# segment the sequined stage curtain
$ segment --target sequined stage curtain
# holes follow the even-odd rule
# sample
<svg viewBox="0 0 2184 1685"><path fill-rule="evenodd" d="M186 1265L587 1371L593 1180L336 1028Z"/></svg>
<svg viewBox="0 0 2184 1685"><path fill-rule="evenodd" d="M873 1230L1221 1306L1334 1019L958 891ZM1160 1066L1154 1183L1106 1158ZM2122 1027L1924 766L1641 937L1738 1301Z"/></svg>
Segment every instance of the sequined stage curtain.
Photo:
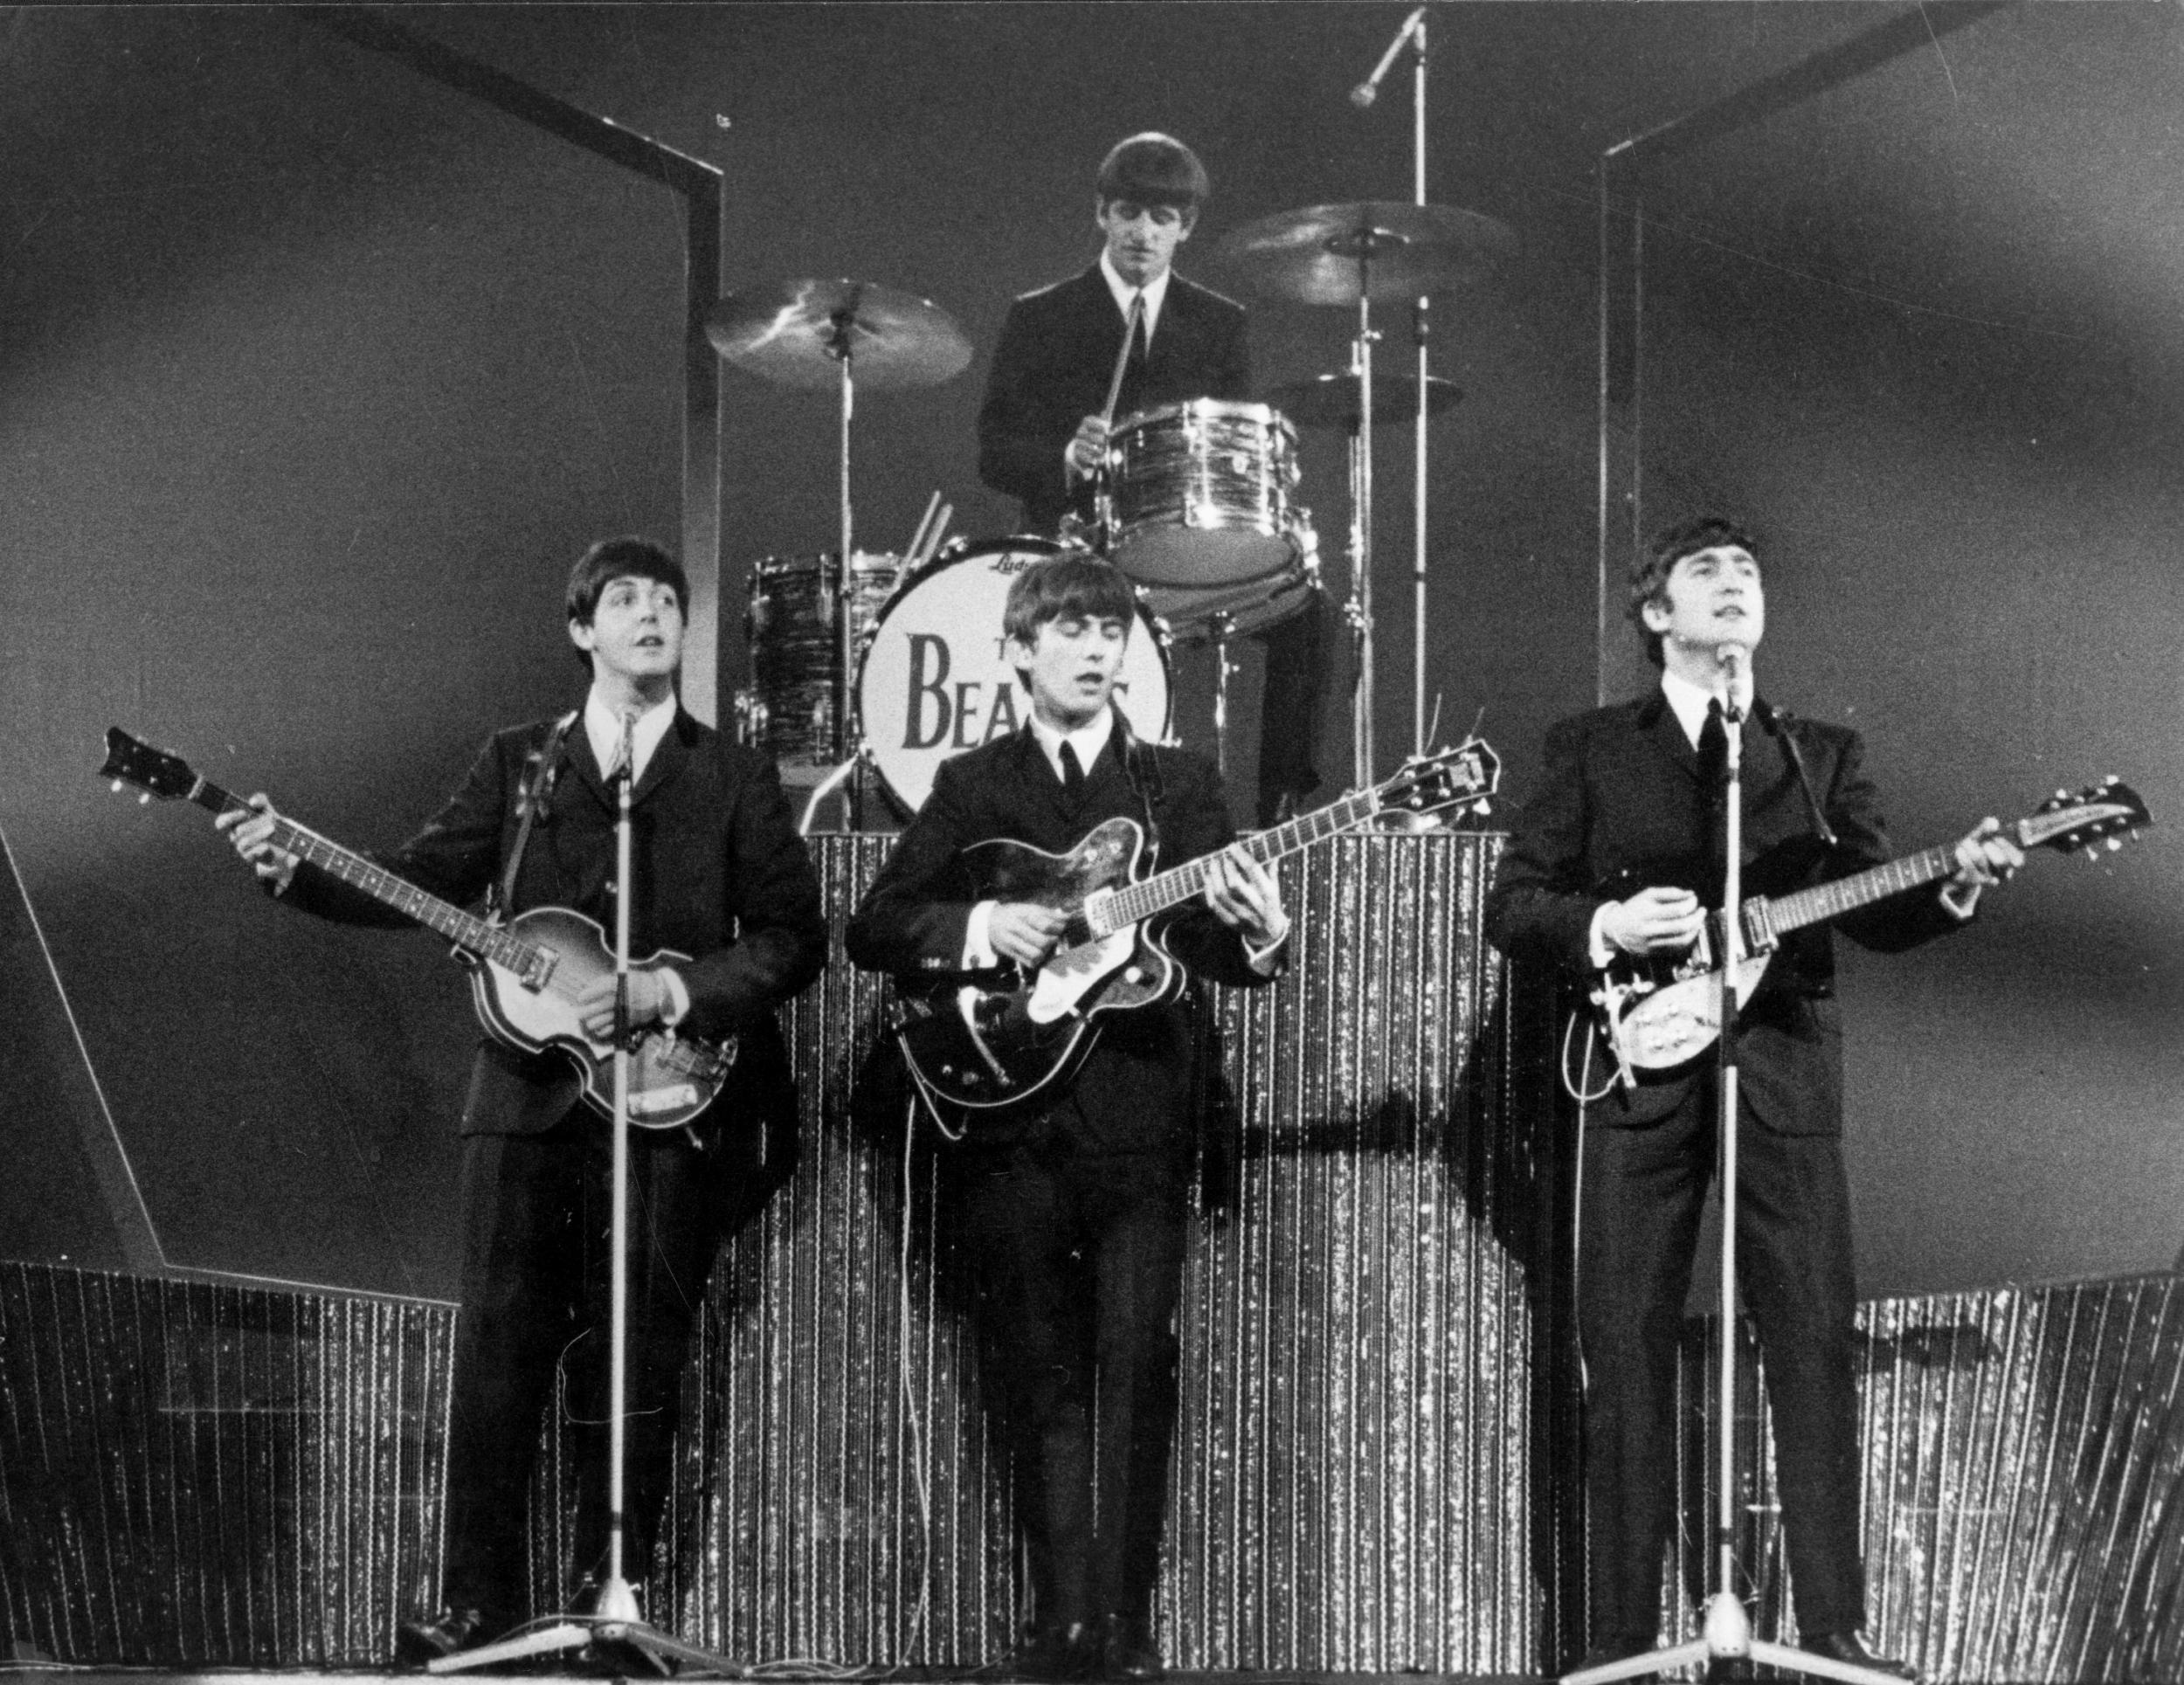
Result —
<svg viewBox="0 0 2184 1685"><path fill-rule="evenodd" d="M1545 1056L1518 1054L1498 964L1482 946L1479 916L1497 839L1447 836L1344 838L1289 863L1284 881L1300 932L1292 978L1270 991L1216 993L1220 1037L1182 1308L1182 1400L1159 1612L1165 1654L1182 1668L1528 1672L1551 1647L1576 1570L1574 1516L1572 1422L1554 1413L1546 1275L1530 1270L1551 1189L1517 1090L1538 1091ZM661 1588L685 1635L734 1656L973 1666L1006 1649L1017 1616L1007 1490L933 1209L932 1133L922 1126L905 1145L902 1101L872 1104L856 1085L883 1021L884 991L838 963L791 1016L809 1125L800 1175L715 1281L699 1384L686 1395L688 1482ZM886 839L817 839L837 924L884 856Z"/></svg>

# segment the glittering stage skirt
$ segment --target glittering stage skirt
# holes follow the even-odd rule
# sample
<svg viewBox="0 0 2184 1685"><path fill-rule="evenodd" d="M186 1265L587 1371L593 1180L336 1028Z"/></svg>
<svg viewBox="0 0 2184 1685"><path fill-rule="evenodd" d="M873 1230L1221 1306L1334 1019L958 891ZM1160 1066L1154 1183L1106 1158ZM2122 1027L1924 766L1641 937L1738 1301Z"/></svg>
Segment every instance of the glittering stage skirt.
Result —
<svg viewBox="0 0 2184 1685"><path fill-rule="evenodd" d="M1481 947L1478 919L1498 839L1431 837L1338 839L1284 868L1301 943L1290 977L1268 991L1212 993L1208 1107L1181 1308L1181 1402L1159 1594L1159 1638L1171 1668L1510 1675L1552 1668L1581 1630L1582 1547L1562 1167L1552 1126L1553 1013ZM72 1661L305 1666L385 1661L397 1619L432 1601L438 1575L452 1309L0 1263L0 1630L23 1651ZM806 1110L806 1157L794 1182L719 1260L689 1368L674 1508L641 1586L653 1619L738 1660L973 1667L1005 1649L1019 1608L1010 1494L934 1207L933 1143L866 1069L887 1005L882 985L838 965L786 1015ZM1870 1303L1861 1314L1870 1636L1939 1680L2184 1678L2184 1292L2167 1276ZM1736 1420L1745 1551L1760 1631L1786 1636L1787 1601L1758 1392ZM533 1499L534 1601L556 1608L567 1590L567 1461L549 1422ZM819 839L820 866L839 920L885 854L886 838ZM1706 1344L1695 1329L1685 1367L1692 1399L1711 1399ZM1708 1564L1663 1576L1669 1619ZM1685 1495L1699 1552L1713 1500L1697 1488ZM1713 1457L1695 1442L1683 1463L1711 1479Z"/></svg>

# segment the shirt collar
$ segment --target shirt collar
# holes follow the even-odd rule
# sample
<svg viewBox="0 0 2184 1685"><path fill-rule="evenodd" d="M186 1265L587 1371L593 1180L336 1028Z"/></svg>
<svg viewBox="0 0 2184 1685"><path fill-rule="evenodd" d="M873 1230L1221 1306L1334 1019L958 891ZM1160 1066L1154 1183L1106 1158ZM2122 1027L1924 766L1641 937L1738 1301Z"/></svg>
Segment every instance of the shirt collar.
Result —
<svg viewBox="0 0 2184 1685"><path fill-rule="evenodd" d="M1089 778L1098 755L1110 740L1114 729L1114 708L1110 702L1087 725L1065 734L1053 728L1032 714L1028 722L1040 749L1058 778L1063 777L1060 756L1060 746L1065 740L1074 748L1081 770Z"/></svg>
<svg viewBox="0 0 2184 1685"><path fill-rule="evenodd" d="M621 724L612 707L596 686L587 697L584 717L586 734L602 773L612 773L619 755ZM633 733L633 779L640 779L653 755L674 720L677 702L673 694L637 717Z"/></svg>
<svg viewBox="0 0 2184 1685"><path fill-rule="evenodd" d="M1664 668L1662 674L1661 689L1690 742L1696 748L1711 704L1718 700L1718 692L1695 684ZM1752 701L1752 682L1747 671L1743 681L1740 710L1748 715Z"/></svg>
<svg viewBox="0 0 2184 1685"><path fill-rule="evenodd" d="M1171 266L1144 288L1145 342L1149 349L1173 271ZM1122 277L1113 266L1108 253L1103 249L1099 262L1099 266L1123 320L1127 322L1131 298L1140 290Z"/></svg>

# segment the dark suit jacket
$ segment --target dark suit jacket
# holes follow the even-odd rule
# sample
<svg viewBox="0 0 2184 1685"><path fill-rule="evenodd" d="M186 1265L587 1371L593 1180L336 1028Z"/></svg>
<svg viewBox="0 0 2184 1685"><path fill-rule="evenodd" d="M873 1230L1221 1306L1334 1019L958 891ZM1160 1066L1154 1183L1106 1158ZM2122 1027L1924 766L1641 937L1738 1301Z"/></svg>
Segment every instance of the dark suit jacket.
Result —
<svg viewBox="0 0 2184 1685"><path fill-rule="evenodd" d="M632 958L669 947L692 957L678 968L692 997L686 1027L708 1039L736 1031L743 1043L729 1083L702 1122L729 1116L763 1126L764 1162L777 1173L793 1163L795 1099L785 1050L772 1012L819 975L828 941L816 876L770 762L679 711L633 791ZM552 721L502 729L487 742L462 786L429 824L400 849L373 858L391 872L459 906L479 901L501 874L519 827L518 798L531 759L545 746ZM616 805L579 722L568 733L551 800L532 827L512 900L511 913L554 905L584 913L612 932ZM524 1055L489 1039L481 1041L460 1126L465 1134L529 1134L552 1128L577 1101L580 1086L571 1064L559 1054ZM307 864L300 868L287 896L307 910L348 922L400 926L403 916Z"/></svg>
<svg viewBox="0 0 2184 1685"><path fill-rule="evenodd" d="M1119 814L1144 823L1149 792L1159 839L1159 870L1226 846L1234 834L1218 773L1208 762L1180 749L1138 744L1129 750L1140 770L1135 788L1124 768L1124 740L1119 732L1088 772L1085 791L1074 807L1029 727L942 763L930 796L866 894L847 931L847 951L855 963L916 983L921 973L958 968L977 891L962 856L967 846L1004 838L1054 853L1065 852L1099 822ZM1181 1151L1192 1128L1190 1012L1182 1001L1104 1014L1101 1037L1078 1078L1061 1129L1077 1146L1103 1151ZM1249 987L1268 981L1249 965L1242 940L1199 901L1178 909L1165 929L1165 945L1192 977ZM1017 1137L1033 1121L1001 1114L978 1122L977 1136L990 1144Z"/></svg>
<svg viewBox="0 0 2184 1685"><path fill-rule="evenodd" d="M1023 499L1026 528L1051 534L1072 503L1063 458L1067 445L1085 416L1100 412L1123 341L1124 322L1097 263L1076 277L1023 295L1012 303L997 349L978 420L979 476L985 484ZM1127 375L1114 418L1118 423L1135 411L1202 397L1241 402L1249 397L1250 375L1245 315L1241 305L1173 274L1144 367ZM1089 492L1081 485L1079 514L1089 514Z"/></svg>
<svg viewBox="0 0 2184 1685"><path fill-rule="evenodd" d="M1595 908L1648 882L1700 880L1702 898L1718 905L1720 803L1703 790L1697 757L1664 694L1569 717L1549 729L1540 779L1513 834L1486 910L1488 938L1512 957L1556 967L1574 981L1590 979L1589 934ZM1738 1049L1743 1105L1761 1125L1788 1134L1836 1134L1841 1127L1841 1046L1830 926L1821 924L1788 936L1742 1016ZM1852 729L1800 719L1787 722L1840 846L1797 863L1783 880L1748 869L1745 894L1774 893L1851 874L1891 857L1875 787L1862 770L1863 742ZM1751 719L1743 726L1743 847L1747 861L1790 862L1814 834L1807 802L1779 741ZM1895 951L1959 924L1929 885L1874 904L1833 925L1869 948ZM1689 1073L1643 1084L1595 1108L1593 1121L1612 1124L1651 1122L1679 1104L1694 1077ZM1639 880L1608 893L1603 881L1628 870Z"/></svg>

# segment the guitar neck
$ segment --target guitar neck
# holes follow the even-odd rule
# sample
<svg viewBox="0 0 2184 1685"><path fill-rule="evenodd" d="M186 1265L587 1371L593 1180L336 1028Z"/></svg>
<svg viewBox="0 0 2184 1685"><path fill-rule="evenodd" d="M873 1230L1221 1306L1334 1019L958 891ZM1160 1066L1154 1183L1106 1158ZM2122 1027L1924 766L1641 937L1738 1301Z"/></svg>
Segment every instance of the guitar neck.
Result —
<svg viewBox="0 0 2184 1685"><path fill-rule="evenodd" d="M1240 839L1245 852L1261 865L1269 865L1285 856L1365 823L1381 809L1381 795L1377 788L1356 792L1335 803L1284 824ZM1113 917L1117 924L1136 923L1199 896L1206 887L1215 856L1207 854L1115 890Z"/></svg>
<svg viewBox="0 0 2184 1685"><path fill-rule="evenodd" d="M1748 940L1758 941L1761 920L1766 929L1777 936L1832 918L1904 891L1947 877L1957 869L1953 845L1937 845L1854 874L1778 897L1757 898L1746 906L1745 923Z"/></svg>
<svg viewBox="0 0 2184 1685"><path fill-rule="evenodd" d="M273 840L278 847L309 862L374 899L411 917L463 950L519 971L526 970L535 945L422 889L349 850L287 818L275 818ZM217 813L252 811L248 804L211 781L197 777L187 798Z"/></svg>

